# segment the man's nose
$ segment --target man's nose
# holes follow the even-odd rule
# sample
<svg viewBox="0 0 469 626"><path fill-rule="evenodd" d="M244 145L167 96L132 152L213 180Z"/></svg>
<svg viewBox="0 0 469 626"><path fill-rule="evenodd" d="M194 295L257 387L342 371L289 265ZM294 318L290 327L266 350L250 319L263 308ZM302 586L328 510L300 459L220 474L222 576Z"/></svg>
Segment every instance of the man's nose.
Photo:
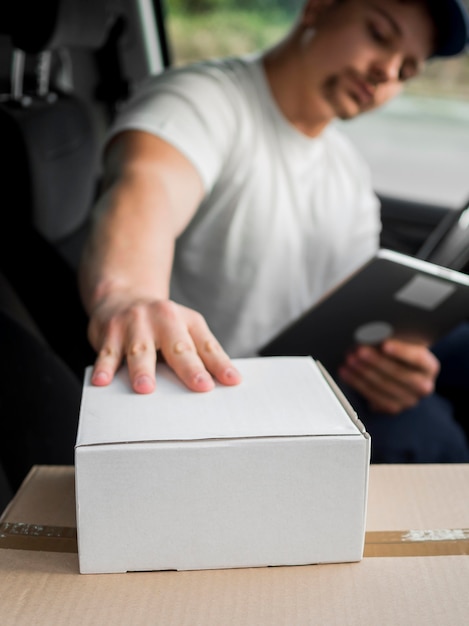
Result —
<svg viewBox="0 0 469 626"><path fill-rule="evenodd" d="M369 77L370 81L376 84L398 81L401 73L402 61L401 55L396 53L391 54L391 53L374 61L370 68Z"/></svg>

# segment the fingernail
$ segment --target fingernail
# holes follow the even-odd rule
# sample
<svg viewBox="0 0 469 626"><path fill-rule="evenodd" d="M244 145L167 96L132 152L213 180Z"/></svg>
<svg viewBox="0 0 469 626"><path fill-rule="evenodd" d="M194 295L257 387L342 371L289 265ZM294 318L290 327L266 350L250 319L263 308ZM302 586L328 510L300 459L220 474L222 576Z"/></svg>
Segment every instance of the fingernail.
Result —
<svg viewBox="0 0 469 626"><path fill-rule="evenodd" d="M138 392L143 393L147 393L153 391L155 385L154 381L150 376L146 375L141 375L135 379L134 383L134 387Z"/></svg>
<svg viewBox="0 0 469 626"><path fill-rule="evenodd" d="M214 380L208 372L200 372L194 376L192 388L196 391L204 392L212 390L215 386Z"/></svg>
<svg viewBox="0 0 469 626"><path fill-rule="evenodd" d="M196 384L200 384L212 381L212 378L206 373L200 372L195 376L194 381Z"/></svg>
<svg viewBox="0 0 469 626"><path fill-rule="evenodd" d="M103 371L99 371L94 373L93 372L92 378L91 380L92 384L100 386L100 385L104 385L108 383L110 379L109 375L105 372Z"/></svg>
<svg viewBox="0 0 469 626"><path fill-rule="evenodd" d="M231 367L226 369L224 374L226 378L232 380L236 379L236 380L241 378L241 375L239 371L234 368Z"/></svg>

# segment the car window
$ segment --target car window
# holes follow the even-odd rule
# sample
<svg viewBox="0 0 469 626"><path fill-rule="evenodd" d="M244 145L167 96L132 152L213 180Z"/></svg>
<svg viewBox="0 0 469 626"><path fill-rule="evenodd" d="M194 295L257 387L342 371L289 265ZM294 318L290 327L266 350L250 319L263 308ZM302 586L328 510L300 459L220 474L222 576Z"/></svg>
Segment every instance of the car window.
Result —
<svg viewBox="0 0 469 626"><path fill-rule="evenodd" d="M370 164L375 188L380 194L459 209L469 198L469 55L453 59L431 61L421 75L407 84L404 93L384 108L351 121L337 123L354 142ZM250 52L264 47L276 41L287 32L303 4L303 0L167 0L166 18L172 65L180 65L201 59Z"/></svg>
<svg viewBox="0 0 469 626"><path fill-rule="evenodd" d="M371 166L375 187L382 195L397 196L406 199L459 209L469 198L469 57L465 55L456 59L430 61L421 75L407 84L404 93L381 109L350 121L339 124L361 150Z"/></svg>

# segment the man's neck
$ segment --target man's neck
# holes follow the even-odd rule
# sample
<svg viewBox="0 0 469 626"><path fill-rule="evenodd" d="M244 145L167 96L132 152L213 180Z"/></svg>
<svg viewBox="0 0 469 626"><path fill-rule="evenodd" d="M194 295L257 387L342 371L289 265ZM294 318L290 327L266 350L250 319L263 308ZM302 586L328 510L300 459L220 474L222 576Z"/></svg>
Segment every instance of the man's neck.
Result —
<svg viewBox="0 0 469 626"><path fill-rule="evenodd" d="M324 102L318 89L315 89L305 82L311 78L302 72L302 54L298 38L300 33L294 32L274 47L266 51L262 58L266 75L272 94L280 110L288 121L301 133L310 137L318 137L333 118L329 108Z"/></svg>

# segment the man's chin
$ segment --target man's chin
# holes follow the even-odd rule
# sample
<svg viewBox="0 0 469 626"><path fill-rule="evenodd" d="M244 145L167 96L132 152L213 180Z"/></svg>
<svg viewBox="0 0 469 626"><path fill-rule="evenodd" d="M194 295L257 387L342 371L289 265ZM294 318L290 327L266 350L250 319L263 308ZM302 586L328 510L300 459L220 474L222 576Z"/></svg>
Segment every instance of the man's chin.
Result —
<svg viewBox="0 0 469 626"><path fill-rule="evenodd" d="M349 111L339 112L341 113L337 114L337 118L343 121L350 120L351 120L362 114L365 111L358 110L353 112Z"/></svg>
<svg viewBox="0 0 469 626"><path fill-rule="evenodd" d="M362 108L355 103L351 103L343 104L340 106L336 106L335 109L336 117L341 120L348 120L353 119L358 116L364 112Z"/></svg>
<svg viewBox="0 0 469 626"><path fill-rule="evenodd" d="M359 115L362 111L361 103L346 89L341 84L338 76L332 76L324 83L322 92L324 99L328 104L334 117L343 120L347 120L352 119Z"/></svg>
<svg viewBox="0 0 469 626"><path fill-rule="evenodd" d="M349 120L375 109L377 105L372 101L365 103L357 101L353 96L348 96L340 99L338 97L333 104L335 112L337 118L343 120Z"/></svg>

